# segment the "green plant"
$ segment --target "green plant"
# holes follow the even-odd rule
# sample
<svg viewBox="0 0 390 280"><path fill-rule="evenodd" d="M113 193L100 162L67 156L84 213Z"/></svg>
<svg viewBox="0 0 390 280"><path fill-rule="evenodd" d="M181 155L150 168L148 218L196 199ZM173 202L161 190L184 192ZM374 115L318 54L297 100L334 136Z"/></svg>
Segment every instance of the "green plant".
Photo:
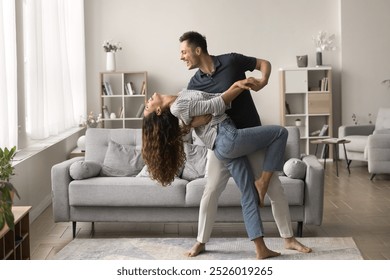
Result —
<svg viewBox="0 0 390 280"><path fill-rule="evenodd" d="M11 149L5 148L4 149L0 148L0 230L7 224L10 229L14 231L14 217L12 211L12 193L15 193L19 198L19 195L17 191L9 180L12 175L14 175L14 168L12 165L12 161L16 151L16 146Z"/></svg>

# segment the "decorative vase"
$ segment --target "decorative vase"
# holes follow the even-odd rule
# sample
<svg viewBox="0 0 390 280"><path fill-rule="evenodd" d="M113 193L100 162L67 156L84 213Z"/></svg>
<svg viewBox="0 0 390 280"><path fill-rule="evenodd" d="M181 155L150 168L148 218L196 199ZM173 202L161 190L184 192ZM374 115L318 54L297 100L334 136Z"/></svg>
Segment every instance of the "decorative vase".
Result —
<svg viewBox="0 0 390 280"><path fill-rule="evenodd" d="M112 72L116 70L116 68L115 53L113 52L107 52L106 63L106 71Z"/></svg>
<svg viewBox="0 0 390 280"><path fill-rule="evenodd" d="M322 64L322 52L318 51L316 53L316 64L317 66L321 66Z"/></svg>

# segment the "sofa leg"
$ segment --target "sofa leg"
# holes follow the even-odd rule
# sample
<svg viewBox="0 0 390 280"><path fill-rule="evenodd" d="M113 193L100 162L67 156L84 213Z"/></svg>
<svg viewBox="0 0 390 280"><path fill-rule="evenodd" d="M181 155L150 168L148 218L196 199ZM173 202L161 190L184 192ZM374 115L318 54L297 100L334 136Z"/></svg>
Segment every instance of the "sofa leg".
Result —
<svg viewBox="0 0 390 280"><path fill-rule="evenodd" d="M91 238L94 236L95 232L95 225L93 221L91 224Z"/></svg>
<svg viewBox="0 0 390 280"><path fill-rule="evenodd" d="M301 221L297 223L297 235L298 237L302 237L303 231L303 222Z"/></svg>
<svg viewBox="0 0 390 280"><path fill-rule="evenodd" d="M72 225L73 239L76 237L76 222L74 221L73 220Z"/></svg>
<svg viewBox="0 0 390 280"><path fill-rule="evenodd" d="M372 174L370 178L371 182L373 180L376 174Z"/></svg>

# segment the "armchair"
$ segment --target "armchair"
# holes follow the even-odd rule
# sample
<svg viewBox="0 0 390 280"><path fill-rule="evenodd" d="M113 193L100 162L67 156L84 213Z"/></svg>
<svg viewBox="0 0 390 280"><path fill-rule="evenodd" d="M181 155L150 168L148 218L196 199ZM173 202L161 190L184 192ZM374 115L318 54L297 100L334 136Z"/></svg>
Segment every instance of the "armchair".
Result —
<svg viewBox="0 0 390 280"><path fill-rule="evenodd" d="M355 160L368 162L368 168L370 173L372 174L371 179L377 174L384 173L390 173L390 156L387 157L386 154L390 153L390 108L379 108L375 125L363 125L343 126L339 127L339 138L343 138L351 141L352 142L345 145L348 158L350 161ZM344 157L342 154L340 157Z"/></svg>

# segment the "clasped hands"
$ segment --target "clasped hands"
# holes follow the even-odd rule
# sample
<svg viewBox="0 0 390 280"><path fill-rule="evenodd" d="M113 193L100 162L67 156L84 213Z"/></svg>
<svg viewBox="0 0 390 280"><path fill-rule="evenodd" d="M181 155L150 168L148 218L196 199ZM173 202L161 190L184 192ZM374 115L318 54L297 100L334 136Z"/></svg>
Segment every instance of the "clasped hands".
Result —
<svg viewBox="0 0 390 280"><path fill-rule="evenodd" d="M258 91L262 89L267 83L268 82L263 79L257 79L253 77L251 77L235 82L234 85L241 88L245 90L249 90ZM198 116L194 117L191 123L191 127L195 128L200 126L205 125L211 121L212 116L211 114L207 114L207 115Z"/></svg>

